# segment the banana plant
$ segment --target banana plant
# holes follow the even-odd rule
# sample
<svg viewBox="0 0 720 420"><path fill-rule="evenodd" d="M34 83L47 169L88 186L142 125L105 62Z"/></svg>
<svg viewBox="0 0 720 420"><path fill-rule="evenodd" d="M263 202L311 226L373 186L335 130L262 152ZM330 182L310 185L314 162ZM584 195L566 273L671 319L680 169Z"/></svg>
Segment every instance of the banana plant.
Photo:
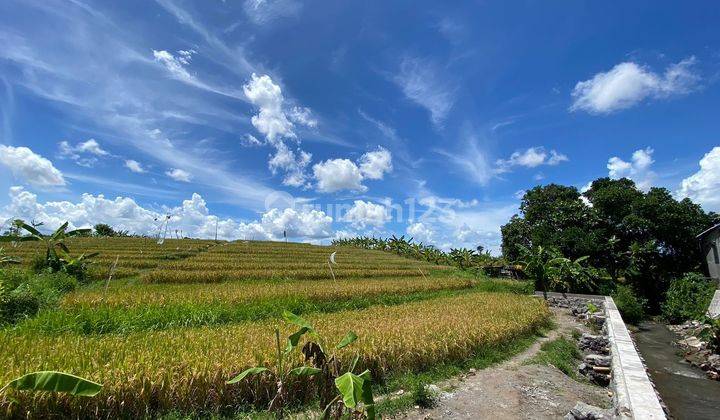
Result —
<svg viewBox="0 0 720 420"><path fill-rule="evenodd" d="M13 389L17 391L39 391L65 393L76 396L92 397L98 394L101 390L103 385L68 373L55 371L40 371L27 374L13 380L0 389L0 394L9 389Z"/></svg>
<svg viewBox="0 0 720 420"><path fill-rule="evenodd" d="M30 234L28 236L14 237L10 236L0 238L0 240L17 242L36 241L41 242L45 245L46 251L46 257L48 260L55 259L59 259L57 253L57 248L69 255L69 250L63 241L67 238L91 234L91 229L83 229L67 230L69 222L63 224L50 235L46 235L37 230L35 227L23 222L19 226Z"/></svg>
<svg viewBox="0 0 720 420"><path fill-rule="evenodd" d="M554 289L559 289L564 293L569 292L580 287L593 284L589 269L581 264L590 257L584 256L573 260L563 257L557 257L548 261L549 268L548 272L549 276L549 286Z"/></svg>

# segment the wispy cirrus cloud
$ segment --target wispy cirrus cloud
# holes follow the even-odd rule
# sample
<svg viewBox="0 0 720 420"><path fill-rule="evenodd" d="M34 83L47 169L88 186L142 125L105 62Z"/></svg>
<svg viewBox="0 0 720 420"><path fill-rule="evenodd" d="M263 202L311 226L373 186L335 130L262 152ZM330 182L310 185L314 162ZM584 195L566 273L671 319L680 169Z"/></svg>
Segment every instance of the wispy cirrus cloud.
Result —
<svg viewBox="0 0 720 420"><path fill-rule="evenodd" d="M430 60L417 57L406 56L400 62L398 71L392 79L399 86L406 97L428 111L432 122L437 126L441 126L455 103L457 89L451 81L446 70Z"/></svg>

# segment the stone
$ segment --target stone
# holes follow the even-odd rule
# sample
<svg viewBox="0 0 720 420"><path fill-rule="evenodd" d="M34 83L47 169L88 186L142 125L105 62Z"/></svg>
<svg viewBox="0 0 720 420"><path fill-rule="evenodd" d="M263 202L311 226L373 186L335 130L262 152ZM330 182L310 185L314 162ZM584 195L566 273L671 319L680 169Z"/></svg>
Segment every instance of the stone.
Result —
<svg viewBox="0 0 720 420"><path fill-rule="evenodd" d="M571 410L565 417L566 419L583 420L588 420L605 419L610 418L610 414L608 410L605 410L598 407L594 406L581 402L577 402L575 406Z"/></svg>
<svg viewBox="0 0 720 420"><path fill-rule="evenodd" d="M584 357L584 362L593 366L608 367L611 367L612 358L609 356L600 355L596 354L590 354Z"/></svg>

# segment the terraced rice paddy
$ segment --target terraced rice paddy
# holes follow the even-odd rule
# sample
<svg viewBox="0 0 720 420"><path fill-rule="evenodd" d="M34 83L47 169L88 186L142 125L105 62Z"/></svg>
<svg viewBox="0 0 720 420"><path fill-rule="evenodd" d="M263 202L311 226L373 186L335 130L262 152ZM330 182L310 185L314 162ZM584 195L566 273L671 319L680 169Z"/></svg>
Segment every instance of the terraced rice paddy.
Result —
<svg viewBox="0 0 720 420"><path fill-rule="evenodd" d="M132 417L162 413L171 410L190 413L232 413L266 401L271 384L265 376L252 384L225 385L225 381L247 367L271 361L274 347L271 331L278 325L289 333L276 317L285 308L304 315L328 342L337 342L349 329L358 333L359 340L339 355L345 363L359 350L363 367L370 368L378 384L395 374L425 370L436 363L464 360L477 352L528 335L547 323L548 311L543 302L520 294L526 286L514 281L477 280L450 269L406 259L379 251L266 242L218 243L184 240L142 248L141 239L113 239L111 255L120 251L123 241L128 241L127 262L148 263L148 268L126 267L137 271L132 277L113 281L107 291L101 281L64 296L58 307L0 332L0 384L31 370L64 370L105 384L102 394L89 399L53 394L14 393L17 404L0 395L0 413L21 417L27 412L77 416ZM312 401L312 383L291 383L297 403ZM102 249L102 239L82 239L77 246ZM328 255L337 250L334 280L328 266ZM131 254L142 250L143 257L130 258Z"/></svg>

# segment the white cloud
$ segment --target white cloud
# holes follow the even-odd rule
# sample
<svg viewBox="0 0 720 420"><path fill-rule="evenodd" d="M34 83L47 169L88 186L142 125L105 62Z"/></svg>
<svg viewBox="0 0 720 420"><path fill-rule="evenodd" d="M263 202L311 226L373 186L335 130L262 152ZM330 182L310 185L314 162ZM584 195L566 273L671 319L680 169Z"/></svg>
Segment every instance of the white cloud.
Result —
<svg viewBox="0 0 720 420"><path fill-rule="evenodd" d="M293 107L288 114L283 108L284 100L280 86L274 83L268 75L259 76L253 73L250 81L243 86L243 90L247 99L260 110L251 119L253 126L264 135L268 143L276 149L268 163L270 170L275 175L280 168L285 174L283 184L298 187L306 185L306 177L305 170L311 159L311 154L299 148L295 151L291 150L283 139L290 139L297 140L297 135L294 130L295 126L292 121L312 128L317 125L317 121L312 118L309 108ZM257 139L253 137L245 139L252 144L260 143Z"/></svg>
<svg viewBox="0 0 720 420"><path fill-rule="evenodd" d="M165 172L166 175L176 181L183 182L190 182L193 176L188 172L182 169L175 168L171 168L171 169Z"/></svg>
<svg viewBox="0 0 720 420"><path fill-rule="evenodd" d="M366 179L373 180L378 180L383 179L384 174L392 171L392 154L386 149L379 147L378 150L364 153L356 163L348 159L330 159L314 165L313 168L314 177L317 182L316 187L317 191L326 193L330 193L343 190L347 190L361 192L367 191L367 187L361 183Z"/></svg>
<svg viewBox="0 0 720 420"><path fill-rule="evenodd" d="M282 183L289 186L300 187L306 185L306 178L305 169L311 161L312 156L311 154L299 149L297 153L289 149L283 142L277 143L276 153L271 158L268 163L270 170L275 175L279 168L285 172L285 176Z"/></svg>
<svg viewBox="0 0 720 420"><path fill-rule="evenodd" d="M611 157L608 161L607 167L609 171L609 177L614 179L627 178L632 179L640 190L647 191L651 187L656 175L651 169L651 166L654 162L652 155L654 151L651 147L646 147L648 148L636 150L633 154L630 162L624 160L618 157Z"/></svg>
<svg viewBox="0 0 720 420"><path fill-rule="evenodd" d="M716 146L703 156L699 162L700 170L682 181L680 189L676 194L682 198L688 197L697 203L701 204L706 210L720 212L720 147Z"/></svg>
<svg viewBox="0 0 720 420"><path fill-rule="evenodd" d="M36 195L20 187L10 187L10 203L0 210L1 219L19 218L44 222L44 229L50 230L69 220L71 228L90 227L98 223L107 223L119 230L127 230L133 233L153 235L158 233L165 215L171 215L168 227L169 236L174 236L175 230L182 230L184 236L213 239L217 225L218 238L231 240L240 239L253 239L276 240L281 239L285 230L290 237L305 240L333 237L332 218L317 210L271 209L264 213L259 221L242 222L229 218L223 219L211 214L204 199L197 193L177 207L164 207L159 211L150 210L141 206L132 199L125 197L117 197L111 200L102 195L83 194L79 202L61 201L39 203Z"/></svg>
<svg viewBox="0 0 720 420"><path fill-rule="evenodd" d="M369 227L381 228L390 218L390 216L387 208L381 204L377 204L360 200L355 200L352 207L346 212L343 218L343 221L348 222L354 227L362 229Z"/></svg>
<svg viewBox="0 0 720 420"><path fill-rule="evenodd" d="M380 146L378 150L366 153L360 158L359 163L360 170L364 178L376 180L383 179L384 174L392 171L392 155L388 150Z"/></svg>
<svg viewBox="0 0 720 420"><path fill-rule="evenodd" d="M165 50L153 50L153 56L155 60L163 64L170 74L174 77L182 81L195 83L195 78L183 67L190 63L192 53L180 54L176 57L171 53ZM181 52L186 53L186 50Z"/></svg>
<svg viewBox="0 0 720 420"><path fill-rule="evenodd" d="M136 160L128 159L130 160L125 160L124 166L134 173L145 173L146 171L139 162L135 161Z"/></svg>
<svg viewBox="0 0 720 420"><path fill-rule="evenodd" d="M357 165L353 162L347 159L332 159L313 165L314 176L317 182L317 190L320 192L330 193L342 190L347 190L363 192L368 188L361 184L363 176Z"/></svg>
<svg viewBox="0 0 720 420"><path fill-rule="evenodd" d="M243 9L252 22L258 25L266 24L274 20L281 18L285 18L297 16L300 12L302 8L302 3L294 0L246 0L243 5Z"/></svg>
<svg viewBox="0 0 720 420"><path fill-rule="evenodd" d="M296 106L290 109L289 114L290 119L296 123L312 128L317 127L318 123L317 119L314 118L310 109L306 107L300 107Z"/></svg>
<svg viewBox="0 0 720 420"><path fill-rule="evenodd" d="M665 98L676 95L686 94L694 89L699 81L700 77L692 68L696 61L693 56L668 67L663 75L655 73L646 67L630 62L620 63L607 72L597 74L591 79L577 83L572 93L573 103L569 110L574 111L582 110L595 114L607 114L619 110L629 108L647 99Z"/></svg>
<svg viewBox="0 0 720 420"><path fill-rule="evenodd" d="M23 180L32 185L44 188L63 186L66 184L65 180L61 172L53 166L52 162L45 158L35 153L30 149L26 147L20 147L6 146L0 144L0 163L8 167L15 177Z"/></svg>
<svg viewBox="0 0 720 420"><path fill-rule="evenodd" d="M79 166L92 167L98 161L97 157L105 157L110 155L110 153L101 148L100 144L94 139L90 139L84 142L81 142L73 146L68 141L61 141L59 144L61 158L68 158L74 160Z"/></svg>
<svg viewBox="0 0 720 420"><path fill-rule="evenodd" d="M409 224L406 229L406 233L412 237L415 242L421 242L428 243L432 242L435 233L430 227L425 224L421 222Z"/></svg>
<svg viewBox="0 0 720 420"><path fill-rule="evenodd" d="M406 97L430 112L432 122L436 125L442 125L455 101L455 88L448 82L449 74L429 61L414 57L405 57L400 64L399 73L395 76L394 81L402 90Z"/></svg>
<svg viewBox="0 0 720 420"><path fill-rule="evenodd" d="M507 159L500 159L495 162L498 167L498 172L506 172L515 166L521 166L529 168L533 168L542 165L554 166L564 161L568 161L567 156L552 149L549 153L542 147L531 147L523 151L516 151Z"/></svg>
<svg viewBox="0 0 720 420"><path fill-rule="evenodd" d="M251 134L245 134L241 139L241 145L247 147L254 147L263 145L264 143Z"/></svg>
<svg viewBox="0 0 720 420"><path fill-rule="evenodd" d="M436 152L448 158L447 162L451 167L451 171L463 173L467 176L469 180L479 185L484 186L496 175L496 171L488 160L486 153L480 147L479 140L472 134L466 134L465 145L461 151L455 152L450 152L443 150L436 150Z"/></svg>
<svg viewBox="0 0 720 420"><path fill-rule="evenodd" d="M274 83L268 75L259 76L253 73L249 82L243 86L244 94L251 103L259 108L259 113L251 118L252 125L272 143L276 142L279 138L295 138L296 135L293 130L293 125L286 115L282 108L284 100L280 86Z"/></svg>
<svg viewBox="0 0 720 420"><path fill-rule="evenodd" d="M277 237L282 237L283 231L286 231L288 236L293 237L320 238L324 238L332 236L332 217L328 216L322 211L316 210L298 211L291 208L287 208L282 210L274 208L270 210L263 215L261 224L268 233Z"/></svg>

